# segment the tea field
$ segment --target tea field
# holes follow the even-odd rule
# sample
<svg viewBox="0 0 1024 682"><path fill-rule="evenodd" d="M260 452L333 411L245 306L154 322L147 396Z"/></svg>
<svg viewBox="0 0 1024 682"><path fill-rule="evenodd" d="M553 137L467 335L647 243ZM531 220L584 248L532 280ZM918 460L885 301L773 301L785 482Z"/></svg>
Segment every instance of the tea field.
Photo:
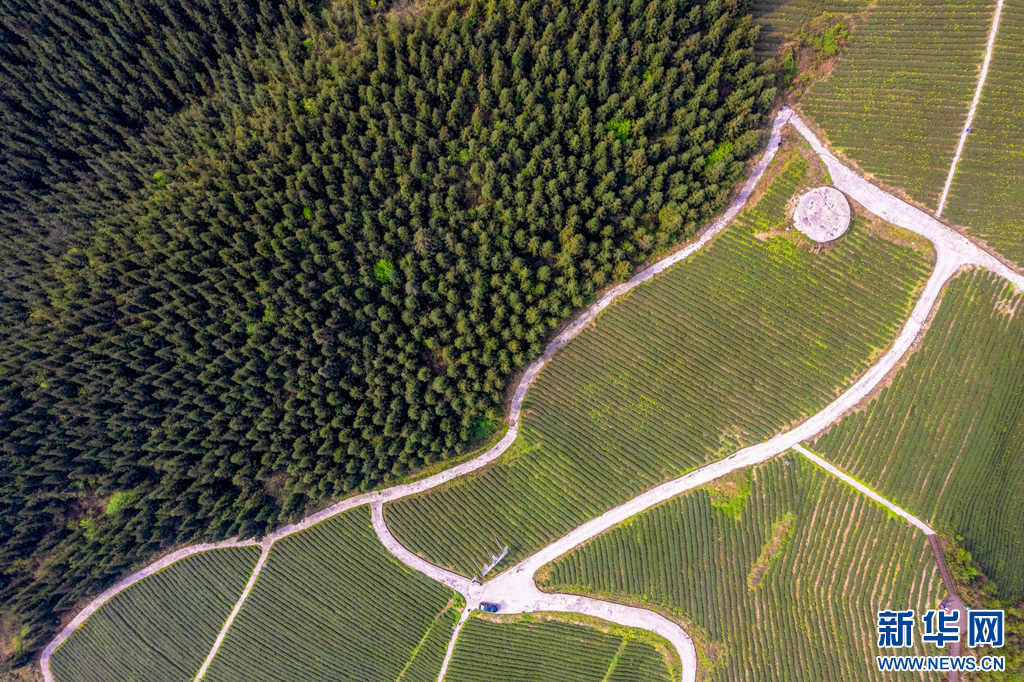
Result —
<svg viewBox="0 0 1024 682"><path fill-rule="evenodd" d="M669 682L673 679L662 655L649 643L621 633L618 627L607 633L594 627L532 618L509 623L497 623L472 617L466 623L457 640L451 663L445 677L446 682L478 682L482 680L500 680L504 682Z"/></svg>
<svg viewBox="0 0 1024 682"><path fill-rule="evenodd" d="M1024 594L1024 450L1024 296L1012 294L1006 281L984 271L974 271L961 275L951 283L921 347L885 390L862 411L847 416L816 442L815 451L941 531L963 535L965 545L999 588L1001 599Z"/></svg>
<svg viewBox="0 0 1024 682"><path fill-rule="evenodd" d="M865 219L858 217L849 233L829 248L815 254L797 247L791 233L768 236L785 225L785 205L809 173L806 160L791 161L763 196L709 247L629 294L624 302L613 306L548 364L527 394L519 441L491 468L429 492L386 505L388 525L403 544L438 564L472 576L495 550L495 538L511 547L509 556L498 568L505 568L603 511L657 484L767 438L826 405L891 342L930 266L919 252L868 235Z"/></svg>
<svg viewBox="0 0 1024 682"><path fill-rule="evenodd" d="M397 561L379 542L371 526L369 511L364 505L276 542L258 579L207 672L205 682L290 682L364 681L395 680L405 670L410 680L436 680L454 622L454 592Z"/></svg>
<svg viewBox="0 0 1024 682"><path fill-rule="evenodd" d="M133 680L152 682L178 682L192 679L208 654L224 622L237 601L260 555L259 546L208 551L185 558L120 592L85 621L51 657L51 670L57 682L117 682Z"/></svg>
<svg viewBox="0 0 1024 682"><path fill-rule="evenodd" d="M425 638L414 652L406 668L402 671L400 679L404 682L436 682L453 633L452 629L458 621L460 613L456 608L448 608L429 630Z"/></svg>
<svg viewBox="0 0 1024 682"><path fill-rule="evenodd" d="M953 223L969 227L970 236L984 240L993 248L1019 265L1024 265L1024 6L1014 1L1004 4L990 68L980 102L958 166L943 215Z"/></svg>
<svg viewBox="0 0 1024 682"><path fill-rule="evenodd" d="M893 680L893 673L879 674L873 658L877 654L876 611L885 608L932 608L945 592L923 533L793 452L734 475L732 488L699 489L669 501L596 538L550 565L542 589L575 592L643 604L683 618L706 639L726 649L719 662L708 671L710 681L768 680ZM915 653L926 652L919 641Z"/></svg>
<svg viewBox="0 0 1024 682"><path fill-rule="evenodd" d="M994 0L882 0L857 22L848 47L829 77L815 84L802 100L803 110L824 130L833 148L840 150L867 172L889 186L903 189L911 198L935 210L977 82L995 4Z"/></svg>

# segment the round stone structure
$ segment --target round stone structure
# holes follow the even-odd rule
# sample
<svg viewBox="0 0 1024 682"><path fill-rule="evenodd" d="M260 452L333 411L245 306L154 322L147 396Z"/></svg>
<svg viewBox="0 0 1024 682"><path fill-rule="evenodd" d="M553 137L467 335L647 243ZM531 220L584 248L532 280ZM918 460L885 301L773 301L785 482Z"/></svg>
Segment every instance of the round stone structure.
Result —
<svg viewBox="0 0 1024 682"><path fill-rule="evenodd" d="M851 210L848 202L843 193L833 187L821 186L806 192L799 200L795 215L795 228L816 242L829 242L841 236L848 228L851 217Z"/></svg>

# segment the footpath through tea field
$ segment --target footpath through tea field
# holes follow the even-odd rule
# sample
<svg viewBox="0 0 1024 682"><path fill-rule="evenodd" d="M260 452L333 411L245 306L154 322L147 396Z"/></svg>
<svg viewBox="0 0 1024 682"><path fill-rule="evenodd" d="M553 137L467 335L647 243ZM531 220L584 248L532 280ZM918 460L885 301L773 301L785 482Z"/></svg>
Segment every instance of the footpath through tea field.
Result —
<svg viewBox="0 0 1024 682"><path fill-rule="evenodd" d="M219 549L187 557L121 592L90 617L69 639L53 662L53 671L59 679L87 682L109 682L113 680L145 680L149 682L175 682L193 677L208 653L225 619L241 593L260 555L260 548L251 546L234 549Z"/></svg>
<svg viewBox="0 0 1024 682"><path fill-rule="evenodd" d="M246 682L257 679L284 682L332 682L339 679L394 680L408 667L410 678L437 679L443 654L457 609L454 592L396 561L379 542L370 523L369 511L363 506L276 542L253 589L204 677L209 682Z"/></svg>
<svg viewBox="0 0 1024 682"><path fill-rule="evenodd" d="M1005 2L995 43L992 61L982 96L956 172L943 215L955 224L965 226L972 237L986 242L989 246L1020 266L1024 266L1024 6L1016 2Z"/></svg>
<svg viewBox="0 0 1024 682"><path fill-rule="evenodd" d="M965 537L965 545L1005 595L1024 595L1024 468L1024 381L1024 317L1024 296L995 275L974 271L952 281L921 347L880 394L863 409L839 421L813 446L822 456L941 531Z"/></svg>
<svg viewBox="0 0 1024 682"><path fill-rule="evenodd" d="M888 186L902 188L912 199L936 209L977 82L978 71L983 58L995 0L890 0L874 5L856 27L847 50L828 78L815 84L801 102L804 111L824 130L833 146Z"/></svg>

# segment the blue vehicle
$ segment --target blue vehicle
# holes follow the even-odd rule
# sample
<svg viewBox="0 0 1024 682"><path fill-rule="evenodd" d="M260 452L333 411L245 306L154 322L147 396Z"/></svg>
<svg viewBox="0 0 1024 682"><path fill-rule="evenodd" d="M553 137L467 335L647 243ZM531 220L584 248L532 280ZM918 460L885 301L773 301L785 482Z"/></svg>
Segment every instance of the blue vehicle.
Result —
<svg viewBox="0 0 1024 682"><path fill-rule="evenodd" d="M500 605L495 603L487 602L481 602L479 608L483 611L490 613L497 613L500 609Z"/></svg>

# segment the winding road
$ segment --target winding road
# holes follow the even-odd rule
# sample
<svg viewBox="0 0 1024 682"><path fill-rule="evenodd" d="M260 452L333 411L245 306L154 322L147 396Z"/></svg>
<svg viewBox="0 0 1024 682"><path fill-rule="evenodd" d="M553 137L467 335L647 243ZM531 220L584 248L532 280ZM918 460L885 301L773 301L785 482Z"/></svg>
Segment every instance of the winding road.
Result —
<svg viewBox="0 0 1024 682"><path fill-rule="evenodd" d="M905 355L922 330L947 281L964 267L979 266L994 271L1024 291L1024 278L967 239L929 215L863 180L834 157L791 109L779 112L773 123L768 146L736 200L695 242L658 262L628 281L609 290L550 343L540 358L526 369L513 395L508 416L509 430L502 439L479 457L422 480L350 498L266 536L261 542L233 540L184 548L123 579L94 599L43 651L40 662L45 682L55 682L48 663L55 650L95 611L123 589L189 555L220 548L259 545L263 550L250 578L195 679L202 678L265 563L274 542L358 506L369 503L375 532L388 550L403 563L462 594L468 605L457 625L439 679L443 679L457 636L472 609L482 601L498 602L509 612L557 611L586 614L627 626L653 631L675 645L682 663L681 680L691 682L696 679L697 654L691 638L675 623L654 612L574 595L542 593L532 578L539 568L615 525L655 505L733 471L756 464L794 448L921 528L927 534L935 534L928 526L854 481L799 445L819 432L863 400ZM901 332L884 356L832 403L795 428L649 490L586 523L482 585L428 563L402 546L388 529L383 516L383 504L424 491L483 468L501 456L517 437L521 407L525 394L547 361L617 298L703 248L738 215L774 157L780 143L782 129L788 122L805 137L828 168L834 185L880 218L930 239L936 250L935 267Z"/></svg>

